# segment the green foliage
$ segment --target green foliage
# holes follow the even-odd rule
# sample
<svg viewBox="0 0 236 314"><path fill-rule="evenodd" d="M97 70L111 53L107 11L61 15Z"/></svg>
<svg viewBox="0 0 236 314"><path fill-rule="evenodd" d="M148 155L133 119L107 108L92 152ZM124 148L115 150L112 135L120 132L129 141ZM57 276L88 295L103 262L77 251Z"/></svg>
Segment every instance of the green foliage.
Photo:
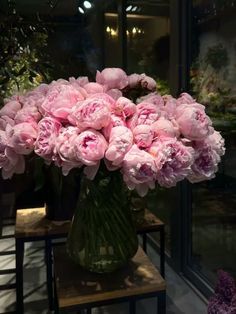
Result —
<svg viewBox="0 0 236 314"><path fill-rule="evenodd" d="M39 18L34 17L30 20L20 16L15 10L10 1L7 14L0 11L0 93L0 104L3 104L3 99L17 92L23 92L44 82L50 81L51 66L49 57L45 52L48 41L48 31L41 22Z"/></svg>

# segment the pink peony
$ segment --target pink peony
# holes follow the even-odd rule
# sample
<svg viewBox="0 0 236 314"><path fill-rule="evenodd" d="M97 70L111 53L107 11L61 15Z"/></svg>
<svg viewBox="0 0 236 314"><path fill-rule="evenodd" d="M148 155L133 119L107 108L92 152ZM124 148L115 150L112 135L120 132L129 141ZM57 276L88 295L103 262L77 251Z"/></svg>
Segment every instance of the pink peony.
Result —
<svg viewBox="0 0 236 314"><path fill-rule="evenodd" d="M163 109L164 105L164 101L161 95L156 92L152 92L154 93L150 93L138 99L139 103L142 102L146 102L156 105L158 108Z"/></svg>
<svg viewBox="0 0 236 314"><path fill-rule="evenodd" d="M105 156L107 160L112 161L112 164L115 166L119 165L122 162L125 155L129 150L133 144L133 135L131 131L131 130L124 126L119 126L112 128L109 140L109 143Z"/></svg>
<svg viewBox="0 0 236 314"><path fill-rule="evenodd" d="M78 77L77 79L73 77L71 77L69 78L69 82L72 86L76 88L80 87L84 87L85 85L89 83L88 77L84 76L80 76L82 77Z"/></svg>
<svg viewBox="0 0 236 314"><path fill-rule="evenodd" d="M177 102L179 105L184 104L192 104L196 102L195 99L191 98L193 97L187 93L181 93L180 97L177 100Z"/></svg>
<svg viewBox="0 0 236 314"><path fill-rule="evenodd" d="M86 100L79 102L73 107L68 119L72 124L77 126L81 130L88 128L93 128L97 130L107 126L110 122L111 118L110 105L107 101L102 98L97 98L87 98Z"/></svg>
<svg viewBox="0 0 236 314"><path fill-rule="evenodd" d="M68 175L69 171L74 168L78 168L82 166L83 165L80 159L76 156L74 146L74 142L77 137L78 137L79 133L79 132L78 128L71 126L69 126L65 128L61 128L59 134L55 139L54 144L53 142L54 149L53 150L55 162L57 166L62 167L62 171L63 175Z"/></svg>
<svg viewBox="0 0 236 314"><path fill-rule="evenodd" d="M24 122L11 127L9 124L6 128L6 133L9 140L8 145L18 154L27 155L29 154L33 151L35 142L37 137L37 123L32 123Z"/></svg>
<svg viewBox="0 0 236 314"><path fill-rule="evenodd" d="M97 83L91 82L88 83L83 86L83 87L86 91L89 94L93 94L102 93L106 91L106 88L102 85Z"/></svg>
<svg viewBox="0 0 236 314"><path fill-rule="evenodd" d="M58 84L54 83L50 88L44 101L42 105L42 107L45 111L45 112L54 117L60 119L61 122L67 121L67 117L71 110L74 105L79 101L83 100L85 98L84 97L80 91L79 91L74 87L68 84L69 85L63 84Z"/></svg>
<svg viewBox="0 0 236 314"><path fill-rule="evenodd" d="M15 119L14 119L16 124L26 122L30 123L37 122L43 117L36 106L24 106L23 108L19 110L16 114Z"/></svg>
<svg viewBox="0 0 236 314"><path fill-rule="evenodd" d="M128 84L128 78L126 74L122 69L118 68L106 68L101 72L97 71L96 78L96 82L98 83L106 86L108 90L111 89L121 89L125 88Z"/></svg>
<svg viewBox="0 0 236 314"><path fill-rule="evenodd" d="M206 138L206 142L219 156L223 156L225 153L225 142L223 138L220 133L221 132L215 131L214 132L214 133L210 135L210 136Z"/></svg>
<svg viewBox="0 0 236 314"><path fill-rule="evenodd" d="M44 117L38 124L38 136L35 145L35 153L40 156L44 158L46 160L53 160L54 154L54 149L57 139L57 137L61 128L61 123L57 120L51 117Z"/></svg>
<svg viewBox="0 0 236 314"><path fill-rule="evenodd" d="M164 95L163 98L164 102L164 106L163 110L167 113L167 117L170 119L174 119L176 117L177 101L176 99L169 95Z"/></svg>
<svg viewBox="0 0 236 314"><path fill-rule="evenodd" d="M119 89L110 89L106 91L107 95L108 95L114 99L115 101L117 100L121 97L122 97L123 94L122 93Z"/></svg>
<svg viewBox="0 0 236 314"><path fill-rule="evenodd" d="M96 164L97 162L103 158L108 145L105 139L101 133L97 131L90 129L80 133L76 138L75 136L72 142L71 140L71 144L73 148L74 146L74 151L76 158L82 162L84 164L88 166L92 166Z"/></svg>
<svg viewBox="0 0 236 314"><path fill-rule="evenodd" d="M157 170L157 180L160 185L166 187L171 187L176 185L176 183L184 179L191 171L191 166L194 161L194 150L190 147L185 146L179 141L173 138L163 138L159 141L154 142L150 149L149 148L149 152L155 159Z"/></svg>
<svg viewBox="0 0 236 314"><path fill-rule="evenodd" d="M14 119L16 114L21 108L21 104L16 100L12 100L8 102L4 105L4 107L0 109L0 117L6 116L12 119Z"/></svg>
<svg viewBox="0 0 236 314"><path fill-rule="evenodd" d="M137 74L135 73L128 76L128 83L130 88L139 88L141 87L148 90L153 91L156 89L156 81L152 78L148 76L145 73L141 74Z"/></svg>
<svg viewBox="0 0 236 314"><path fill-rule="evenodd" d="M119 97L121 98L118 98L115 104L115 107L113 111L117 116L121 116L125 119L131 117L136 111L136 105L131 101L127 98L123 97Z"/></svg>
<svg viewBox="0 0 236 314"><path fill-rule="evenodd" d="M134 130L135 126L143 124L147 125L151 125L152 124L159 118L161 114L159 109L154 105L149 103L144 102L139 104L136 107L136 112L127 123L130 128Z"/></svg>
<svg viewBox="0 0 236 314"><path fill-rule="evenodd" d="M2 175L4 179L8 179L12 177L14 173L15 173L19 174L24 172L25 170L25 161L23 156L18 154L10 147L8 145L9 140L6 134L6 132L0 130L0 167L2 170Z"/></svg>
<svg viewBox="0 0 236 314"><path fill-rule="evenodd" d="M149 188L155 188L155 180L157 171L154 158L148 153L143 150L141 150L134 144L132 147L124 157L122 170L123 174L123 178L127 185L130 190L136 188L137 192L142 196L146 194Z"/></svg>
<svg viewBox="0 0 236 314"><path fill-rule="evenodd" d="M107 126L102 129L102 132L105 137L105 138L109 140L110 134L113 127L120 126L126 126L126 124L123 118L119 116L114 115L116 114L111 114L111 118L110 122Z"/></svg>
<svg viewBox="0 0 236 314"><path fill-rule="evenodd" d="M206 114L204 110L204 106L201 105L197 103L195 103L191 105L187 104L180 105L177 107L176 114L176 120L179 126L179 129L182 134L188 139L193 140L201 140L205 138L209 135L213 133L212 123L210 119Z"/></svg>
<svg viewBox="0 0 236 314"><path fill-rule="evenodd" d="M133 129L134 141L137 146L141 149L147 148L151 145L154 138L154 133L151 126L149 125L138 125Z"/></svg>
<svg viewBox="0 0 236 314"><path fill-rule="evenodd" d="M179 134L178 126L177 125L172 123L172 121L166 119L162 117L153 123L151 127L156 137L177 137Z"/></svg>
<svg viewBox="0 0 236 314"><path fill-rule="evenodd" d="M11 126L14 126L15 124L15 123L14 119L12 119L7 116L1 116L0 119L0 130L4 130L4 132L8 124Z"/></svg>

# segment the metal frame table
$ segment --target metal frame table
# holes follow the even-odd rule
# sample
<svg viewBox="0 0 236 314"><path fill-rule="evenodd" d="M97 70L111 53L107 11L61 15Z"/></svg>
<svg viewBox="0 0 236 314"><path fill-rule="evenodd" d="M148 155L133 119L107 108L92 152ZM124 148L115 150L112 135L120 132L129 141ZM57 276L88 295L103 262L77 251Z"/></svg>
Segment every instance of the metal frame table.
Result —
<svg viewBox="0 0 236 314"><path fill-rule="evenodd" d="M55 313L67 313L71 311L79 311L83 309L87 309L87 314L91 312L94 307L113 304L128 301L130 314L135 314L136 310L135 304L137 300L146 298L157 297L157 314L166 314L166 286L165 281L155 267L141 248L139 248L136 254L127 266L111 274L98 274L92 273L80 267L71 260L65 252L65 247L55 247L53 250L55 285Z"/></svg>
<svg viewBox="0 0 236 314"><path fill-rule="evenodd" d="M66 221L58 222L47 220L45 216L45 207L39 208L21 209L17 210L15 232L16 256L16 302L17 314L24 313L23 277L24 246L25 242L45 241L45 257L46 263L47 285L49 304L49 308L53 310L53 285L52 262L52 239L66 238L70 225L70 221ZM160 232L160 272L163 278L165 273L165 236L164 223L148 210L145 210L144 215L139 224L136 225L138 234L142 235L143 239L143 248L145 252L147 248L147 234L151 232Z"/></svg>

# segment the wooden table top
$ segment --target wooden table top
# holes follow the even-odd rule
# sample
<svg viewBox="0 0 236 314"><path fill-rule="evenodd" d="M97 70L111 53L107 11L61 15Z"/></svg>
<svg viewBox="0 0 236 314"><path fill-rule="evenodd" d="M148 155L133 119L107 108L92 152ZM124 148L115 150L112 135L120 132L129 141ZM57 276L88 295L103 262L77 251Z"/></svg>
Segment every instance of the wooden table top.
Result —
<svg viewBox="0 0 236 314"><path fill-rule="evenodd" d="M48 235L53 236L60 236L67 235L70 225L70 221L54 221L48 220L45 216L45 206L40 208L18 209L16 214L15 235L16 238L39 237L43 237Z"/></svg>
<svg viewBox="0 0 236 314"><path fill-rule="evenodd" d="M110 274L97 274L86 271L72 261L65 252L65 247L54 247L54 266L59 309L66 309L72 307L104 301L112 300L121 298L165 291L166 287L165 281L146 255L140 247L136 254L126 267Z"/></svg>
<svg viewBox="0 0 236 314"><path fill-rule="evenodd" d="M45 206L40 208L18 209L16 214L15 237L18 238L36 237L53 236L58 236L58 237L66 235L68 233L70 225L70 221L54 221L48 220L45 216ZM160 220L152 213L149 210L145 209L143 216L140 220L140 222L136 225L137 231L139 234L152 231L158 231L165 224Z"/></svg>

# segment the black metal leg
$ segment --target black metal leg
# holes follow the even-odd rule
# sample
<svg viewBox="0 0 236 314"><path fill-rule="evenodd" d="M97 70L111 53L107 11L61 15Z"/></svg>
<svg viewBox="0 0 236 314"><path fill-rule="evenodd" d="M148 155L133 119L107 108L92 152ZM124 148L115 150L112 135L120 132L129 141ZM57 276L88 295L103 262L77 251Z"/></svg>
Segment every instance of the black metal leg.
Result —
<svg viewBox="0 0 236 314"><path fill-rule="evenodd" d="M56 281L54 280L53 282L54 292L53 304L54 310L54 314L58 314L59 312L58 300L57 295L56 285ZM55 279L55 275L54 278Z"/></svg>
<svg viewBox="0 0 236 314"><path fill-rule="evenodd" d="M163 227L160 231L160 272L163 278L165 278L165 228Z"/></svg>
<svg viewBox="0 0 236 314"><path fill-rule="evenodd" d="M131 300L129 303L129 310L130 314L135 314L136 312L136 305L135 300Z"/></svg>
<svg viewBox="0 0 236 314"><path fill-rule="evenodd" d="M91 314L92 313L92 309L91 308L87 308L87 309L86 313L87 312L86 314Z"/></svg>
<svg viewBox="0 0 236 314"><path fill-rule="evenodd" d="M167 292L163 291L158 293L157 302L157 314L166 314L166 293Z"/></svg>
<svg viewBox="0 0 236 314"><path fill-rule="evenodd" d="M142 236L143 240L143 249L146 254L147 252L147 235L145 232Z"/></svg>
<svg viewBox="0 0 236 314"><path fill-rule="evenodd" d="M16 248L16 313L21 314L25 313L24 312L24 302L23 297L24 299L23 288L23 271L24 251L24 241L21 239L16 238L15 244Z"/></svg>
<svg viewBox="0 0 236 314"><path fill-rule="evenodd" d="M45 250L46 264L47 282L48 299L49 303L49 309L52 310L53 310L53 304L54 306L53 297L53 284L52 265L52 246L51 239L46 239L45 242Z"/></svg>

